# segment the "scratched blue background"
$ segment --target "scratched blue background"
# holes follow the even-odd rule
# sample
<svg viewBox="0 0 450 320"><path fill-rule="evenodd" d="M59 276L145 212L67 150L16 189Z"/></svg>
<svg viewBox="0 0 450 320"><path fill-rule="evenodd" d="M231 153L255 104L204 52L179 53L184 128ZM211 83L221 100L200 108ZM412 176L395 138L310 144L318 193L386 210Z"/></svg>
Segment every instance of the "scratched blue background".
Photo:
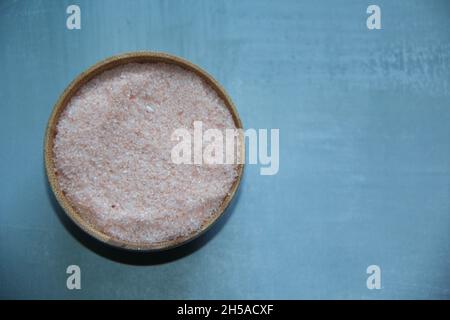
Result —
<svg viewBox="0 0 450 320"><path fill-rule="evenodd" d="M2 0L0 4L0 169L0 298L344 298L369 299L450 298L450 1L366 1L362 0L346 1L205 1L22 1ZM45 127L55 101L75 76L96 62L111 55L134 50L162 51L181 56L203 67L221 82L234 100L246 128L280 128L280 172L274 176L259 176L259 166L247 166L239 195L226 216L204 237L180 249L157 255L136 255L107 248L87 237L65 219L49 190L43 168L43 143ZM366 7L374 2L382 9L382 30L369 31L366 26ZM82 30L66 30L66 6L74 3L81 6ZM78 264L82 271L82 290L66 290L66 266ZM382 272L382 290L366 289L366 267L372 264L380 265Z"/></svg>

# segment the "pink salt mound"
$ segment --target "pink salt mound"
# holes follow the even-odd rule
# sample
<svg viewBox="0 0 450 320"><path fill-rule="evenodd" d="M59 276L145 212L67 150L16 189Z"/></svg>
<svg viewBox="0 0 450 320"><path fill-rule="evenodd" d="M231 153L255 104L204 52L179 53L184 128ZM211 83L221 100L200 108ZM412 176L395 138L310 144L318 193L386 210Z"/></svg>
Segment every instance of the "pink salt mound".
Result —
<svg viewBox="0 0 450 320"><path fill-rule="evenodd" d="M203 130L210 128L236 128L231 114L218 94L196 74L174 65L162 63L150 63L140 64L130 63L105 72L86 83L70 101L59 119L53 149L60 187L84 220L100 231L115 239L136 244L152 244L190 235L196 231L216 213L232 186L238 174L238 165L176 165L171 160L171 150L177 142L170 139L176 128L193 128L193 121L203 121Z"/></svg>

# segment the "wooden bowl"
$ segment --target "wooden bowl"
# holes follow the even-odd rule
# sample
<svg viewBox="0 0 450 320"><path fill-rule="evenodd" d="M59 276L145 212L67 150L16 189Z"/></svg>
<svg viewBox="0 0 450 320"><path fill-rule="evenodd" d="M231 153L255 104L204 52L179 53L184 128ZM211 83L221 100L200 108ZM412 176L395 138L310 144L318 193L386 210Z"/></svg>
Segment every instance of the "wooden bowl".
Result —
<svg viewBox="0 0 450 320"><path fill-rule="evenodd" d="M149 63L162 62L170 64L174 64L196 74L215 90L231 113L236 127L242 129L242 124L237 111L232 101L220 84L211 76L206 72L197 66L181 58L163 53L149 52L134 52L115 56L109 58L99 62L82 73L66 88L56 103L50 116L46 132L45 139L44 153L46 173L52 190L57 200L72 221L88 234L106 244L119 248L145 252L150 251L158 251L173 248L189 242L202 234L212 226L224 212L230 203L238 188L243 173L244 165L238 163L238 175L227 195L223 200L219 208L214 215L202 224L201 228L186 236L182 236L174 239L150 244L129 242L116 239L98 230L94 226L83 219L75 207L62 191L57 179L53 151L54 141L56 134L56 127L60 116L70 100L82 86L95 77L105 71L124 64L131 63ZM241 149L242 155L245 155L245 145L244 137L240 135Z"/></svg>

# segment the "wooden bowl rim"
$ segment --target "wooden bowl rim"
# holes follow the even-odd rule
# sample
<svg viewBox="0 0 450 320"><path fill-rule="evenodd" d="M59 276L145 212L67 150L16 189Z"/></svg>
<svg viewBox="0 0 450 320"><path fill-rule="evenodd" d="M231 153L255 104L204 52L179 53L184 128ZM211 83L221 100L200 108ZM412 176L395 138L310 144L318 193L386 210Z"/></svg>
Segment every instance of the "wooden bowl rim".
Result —
<svg viewBox="0 0 450 320"><path fill-rule="evenodd" d="M244 164L238 164L238 175L229 191L223 200L221 205L214 215L202 224L201 228L188 235L165 241L154 243L138 243L125 241L114 238L98 230L91 224L82 218L70 201L64 194L58 183L53 155L53 147L56 134L56 126L60 116L70 100L84 84L105 71L126 63L155 63L160 62L173 64L195 73L214 89L226 106L232 115L236 128L243 129L242 123L233 102L224 89L211 75L193 63L179 57L160 52L139 51L116 55L98 62L76 77L64 91L57 101L50 116L45 134L44 149L44 160L47 177L52 190L58 202L72 221L85 232L96 239L108 245L118 248L142 252L161 251L177 247L187 243L198 237L208 230L224 213L238 190L244 169ZM244 136L240 135L242 157L245 156L245 145Z"/></svg>

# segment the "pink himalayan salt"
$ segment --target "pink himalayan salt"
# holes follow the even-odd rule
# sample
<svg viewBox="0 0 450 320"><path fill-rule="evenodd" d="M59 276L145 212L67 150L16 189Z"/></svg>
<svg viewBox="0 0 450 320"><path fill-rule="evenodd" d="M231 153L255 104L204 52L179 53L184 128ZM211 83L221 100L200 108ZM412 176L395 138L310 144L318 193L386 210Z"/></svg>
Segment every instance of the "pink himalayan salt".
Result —
<svg viewBox="0 0 450 320"><path fill-rule="evenodd" d="M150 244L186 236L196 231L217 211L238 175L238 165L177 165L171 162L171 150L177 142L171 140L171 135L176 128L193 129L193 121L203 121L203 130L210 128L236 128L231 114L216 92L196 74L174 65L162 63L148 63L142 64L130 63L107 71L86 83L70 101L58 120L54 149L55 163L60 186L82 217L97 229L115 239L138 244Z"/></svg>

